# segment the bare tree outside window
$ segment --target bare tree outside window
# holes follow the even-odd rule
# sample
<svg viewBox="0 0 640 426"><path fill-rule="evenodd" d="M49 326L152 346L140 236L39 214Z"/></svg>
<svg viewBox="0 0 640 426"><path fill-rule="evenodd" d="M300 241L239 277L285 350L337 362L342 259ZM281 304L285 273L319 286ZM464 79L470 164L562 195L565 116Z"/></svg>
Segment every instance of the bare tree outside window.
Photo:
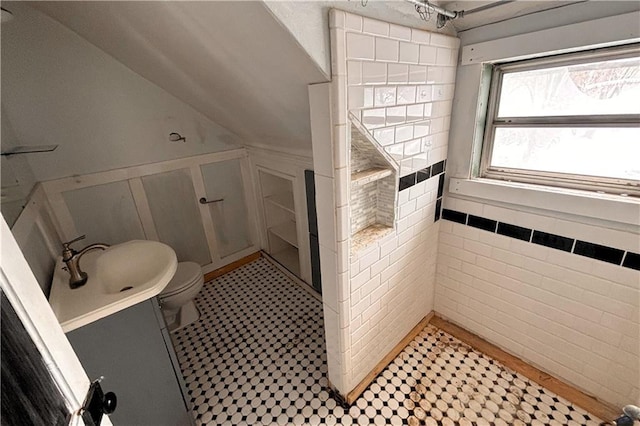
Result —
<svg viewBox="0 0 640 426"><path fill-rule="evenodd" d="M640 48L634 46L629 48L566 55L495 66L483 155L482 176L508 180L576 187L599 190L640 196ZM588 183L580 177L588 177Z"/></svg>

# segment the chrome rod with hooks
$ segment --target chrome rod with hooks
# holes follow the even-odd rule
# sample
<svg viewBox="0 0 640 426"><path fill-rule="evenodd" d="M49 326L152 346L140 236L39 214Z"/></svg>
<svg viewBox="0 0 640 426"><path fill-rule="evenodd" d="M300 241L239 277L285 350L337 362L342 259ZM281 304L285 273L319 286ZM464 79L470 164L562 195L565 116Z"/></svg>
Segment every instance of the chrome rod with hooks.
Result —
<svg viewBox="0 0 640 426"><path fill-rule="evenodd" d="M454 19L462 16L462 12L455 11L451 11L432 4L426 0L423 1L419 0L405 0L415 5L427 8L441 15L443 15L451 19Z"/></svg>

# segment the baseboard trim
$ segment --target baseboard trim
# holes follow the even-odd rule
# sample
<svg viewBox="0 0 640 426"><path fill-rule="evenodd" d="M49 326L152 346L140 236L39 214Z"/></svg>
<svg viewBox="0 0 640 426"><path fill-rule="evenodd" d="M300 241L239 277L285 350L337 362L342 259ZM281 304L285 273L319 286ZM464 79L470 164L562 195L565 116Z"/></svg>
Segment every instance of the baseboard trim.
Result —
<svg viewBox="0 0 640 426"><path fill-rule="evenodd" d="M402 351L406 347L429 323L434 315L433 310L423 318L379 363L378 363L352 391L348 393L344 399L349 406L366 390L373 381Z"/></svg>
<svg viewBox="0 0 640 426"><path fill-rule="evenodd" d="M449 334L475 349L489 356L504 365L541 385L579 407L607 422L616 419L621 414L621 410L597 399L558 379L536 368L519 358L506 352L493 344L455 324L443 318L436 312L430 322L430 324Z"/></svg>
<svg viewBox="0 0 640 426"><path fill-rule="evenodd" d="M204 281L207 282L214 279L219 277L229 272L255 260L259 259L262 255L260 251L258 251L229 264L210 272L204 275Z"/></svg>

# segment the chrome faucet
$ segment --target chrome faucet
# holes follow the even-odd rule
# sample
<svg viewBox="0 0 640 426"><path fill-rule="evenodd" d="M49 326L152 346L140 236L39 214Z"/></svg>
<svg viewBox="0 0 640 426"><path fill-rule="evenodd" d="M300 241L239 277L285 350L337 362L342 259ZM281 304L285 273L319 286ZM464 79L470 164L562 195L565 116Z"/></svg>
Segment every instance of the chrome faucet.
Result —
<svg viewBox="0 0 640 426"><path fill-rule="evenodd" d="M110 245L100 243L92 244L84 248L78 252L70 247L71 244L87 237L83 235L63 244L62 259L65 262L67 270L70 275L69 283L71 290L83 286L88 281L88 275L80 269L79 261L82 256L89 251L96 249L106 250Z"/></svg>

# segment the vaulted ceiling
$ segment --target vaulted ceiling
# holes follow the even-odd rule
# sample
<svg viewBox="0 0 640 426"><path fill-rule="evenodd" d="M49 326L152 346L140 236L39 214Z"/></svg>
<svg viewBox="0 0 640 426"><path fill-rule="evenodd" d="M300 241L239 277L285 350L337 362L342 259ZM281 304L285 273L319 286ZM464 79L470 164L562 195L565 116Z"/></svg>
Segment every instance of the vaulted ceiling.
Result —
<svg viewBox="0 0 640 426"><path fill-rule="evenodd" d="M33 6L71 29L136 72L188 104L212 120L240 136L249 144L270 145L291 151L310 149L309 111L307 92L307 84L328 80L322 71L288 32L271 14L263 2L84 2L34 2Z"/></svg>
<svg viewBox="0 0 640 426"><path fill-rule="evenodd" d="M131 69L193 107L215 122L243 138L246 144L309 155L311 150L310 126L307 85L330 80L328 11L333 6L376 18L415 27L429 28L415 13L412 5L405 2L371 2L365 6L359 1L270 2L254 1L164 2L132 1L52 1L29 3L35 8L66 26ZM454 30L446 28L450 35Z"/></svg>
<svg viewBox="0 0 640 426"><path fill-rule="evenodd" d="M131 69L191 106L215 122L243 138L246 144L309 155L311 150L307 85L330 80L328 10L333 7L398 24L454 35L458 32L581 1L526 1L442 0L435 3L450 10L465 10L464 16L448 23L445 28L437 30L434 18L427 22L420 19L413 4L403 1L323 1L126 1L69 1L29 2L32 6L63 24Z"/></svg>

